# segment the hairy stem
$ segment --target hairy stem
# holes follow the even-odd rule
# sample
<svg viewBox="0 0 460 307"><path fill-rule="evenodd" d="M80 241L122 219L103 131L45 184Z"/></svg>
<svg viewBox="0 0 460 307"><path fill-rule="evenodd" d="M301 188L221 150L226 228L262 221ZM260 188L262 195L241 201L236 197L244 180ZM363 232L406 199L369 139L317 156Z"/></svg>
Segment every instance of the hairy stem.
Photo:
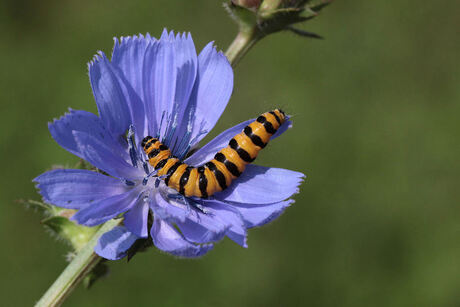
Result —
<svg viewBox="0 0 460 307"><path fill-rule="evenodd" d="M121 223L122 219L112 219L105 223L95 234L91 239L79 252L48 290L37 303L35 307L50 306L60 306L67 297L82 280L82 279L103 259L94 252L94 247L102 234L112 229L116 226Z"/></svg>

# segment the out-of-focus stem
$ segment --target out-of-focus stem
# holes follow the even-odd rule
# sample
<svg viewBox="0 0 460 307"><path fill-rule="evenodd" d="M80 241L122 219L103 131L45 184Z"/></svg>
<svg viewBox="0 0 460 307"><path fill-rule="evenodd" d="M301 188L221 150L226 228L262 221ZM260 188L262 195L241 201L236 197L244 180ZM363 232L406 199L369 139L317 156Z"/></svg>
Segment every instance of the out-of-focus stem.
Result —
<svg viewBox="0 0 460 307"><path fill-rule="evenodd" d="M101 235L112 229L121 223L122 219L112 219L105 223L95 234L91 239L78 253L75 257L48 290L37 303L35 307L54 306L60 306L66 298L82 280L82 279L103 259L94 252L94 248Z"/></svg>
<svg viewBox="0 0 460 307"><path fill-rule="evenodd" d="M255 26L256 27L241 29L225 53L229 61L234 68L238 63L254 44L263 37L263 33L261 33L259 29Z"/></svg>

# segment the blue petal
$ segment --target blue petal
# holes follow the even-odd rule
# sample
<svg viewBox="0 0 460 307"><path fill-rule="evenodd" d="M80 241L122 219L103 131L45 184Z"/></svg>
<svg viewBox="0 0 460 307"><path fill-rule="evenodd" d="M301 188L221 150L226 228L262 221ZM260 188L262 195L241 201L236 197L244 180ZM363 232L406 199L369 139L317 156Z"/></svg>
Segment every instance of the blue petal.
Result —
<svg viewBox="0 0 460 307"><path fill-rule="evenodd" d="M52 136L59 145L74 154L80 157L82 157L72 131L78 131L88 133L94 135L102 142L113 148L113 150L121 153L124 151L118 142L114 140L110 132L105 128L101 119L93 113L77 110L70 110L70 112L54 122L48 124L49 130Z"/></svg>
<svg viewBox="0 0 460 307"><path fill-rule="evenodd" d="M139 96L139 97L143 98L143 78L142 74L144 62L144 58L148 44L157 40L148 34L144 37L143 35L128 37L121 37L120 40L114 38L114 45L111 62L116 66L121 69L125 77Z"/></svg>
<svg viewBox="0 0 460 307"><path fill-rule="evenodd" d="M236 208L231 205L221 202L213 200L204 201L205 208L214 214L215 218L221 219L221 221L230 226L226 232L226 236L227 236L238 244L244 247L247 247L247 234L245 224L243 220L243 216L241 214Z"/></svg>
<svg viewBox="0 0 460 307"><path fill-rule="evenodd" d="M191 103L196 105L195 117L192 130L192 139L194 139L192 146L196 144L206 135L205 131L208 132L212 129L223 112L230 98L233 88L233 71L227 59L223 53L215 50L212 41L202 50L198 57L198 68L197 79L195 83L194 94L191 99L196 99Z"/></svg>
<svg viewBox="0 0 460 307"><path fill-rule="evenodd" d="M126 256L127 252L132 245L138 238L137 236L130 232L124 227L118 226L105 233L100 237L98 242L94 249L97 254L102 257L111 260L117 260L122 258Z"/></svg>
<svg viewBox="0 0 460 307"><path fill-rule="evenodd" d="M114 152L111 147L109 147L91 135L83 132L75 131L73 133L79 149L81 153L81 157L96 167L115 177L129 179L137 178L143 175L139 169L134 167L129 164L121 157Z"/></svg>
<svg viewBox="0 0 460 307"><path fill-rule="evenodd" d="M151 207L156 217L170 223L174 223L178 225L187 240L198 243L204 243L214 241L218 241L223 238L229 226L218 217L217 217L212 214L204 214L198 210L182 203L178 200L170 198L166 199L160 193L156 193L153 200L151 202Z"/></svg>
<svg viewBox="0 0 460 307"><path fill-rule="evenodd" d="M120 81L117 77L111 64L102 52L99 53L89 65L89 74L91 85L98 109L101 118L105 125L115 137L121 137L127 130L132 122L131 120L130 111L126 98L120 85Z"/></svg>
<svg viewBox="0 0 460 307"><path fill-rule="evenodd" d="M189 208L175 200L167 200L159 193L155 193L154 197L150 197L150 206L155 216L166 221L174 223L180 221L184 222L189 212Z"/></svg>
<svg viewBox="0 0 460 307"><path fill-rule="evenodd" d="M253 204L233 203L233 204L241 214L245 223L247 228L251 228L261 226L270 222L279 217L290 204L294 203L294 199L271 204Z"/></svg>
<svg viewBox="0 0 460 307"><path fill-rule="evenodd" d="M197 71L197 56L195 47L191 36L184 33L181 37L178 33L175 39L177 75L177 81L175 97L175 106L172 117L173 119L172 124L175 130L171 138L171 142L170 144L173 151L175 150L182 151L185 149L180 146L183 138L192 137L188 130L193 128L189 124L195 115L193 111L194 109L193 105L189 104L191 94L194 87ZM184 142L183 147L190 144Z"/></svg>
<svg viewBox="0 0 460 307"><path fill-rule="evenodd" d="M148 237L148 217L149 207L148 203L140 199L134 207L124 214L124 224L128 229L130 231L139 237Z"/></svg>
<svg viewBox="0 0 460 307"><path fill-rule="evenodd" d="M161 250L172 254L181 257L189 257L189 258L202 256L210 250L213 246L212 244L198 245L192 243L188 241L171 225L165 221L164 221L155 217L153 226L151 230L151 235L154 243L157 248Z"/></svg>
<svg viewBox="0 0 460 307"><path fill-rule="evenodd" d="M294 194L298 193L298 187L303 180L304 174L297 172L279 168L271 168L255 165L248 165L243 173L240 177L233 181L231 185L224 191L214 194L215 199L232 202L262 204L266 204L280 202L290 197Z"/></svg>
<svg viewBox="0 0 460 307"><path fill-rule="evenodd" d="M127 192L107 198L91 204L79 210L76 214L72 216L71 220L75 220L77 223L88 226L94 226L102 223L119 215L120 214L125 212L132 208L138 200L141 192L139 188L134 188Z"/></svg>
<svg viewBox="0 0 460 307"><path fill-rule="evenodd" d="M184 161L186 163L190 165L196 166L201 165L206 162L212 159L217 152L228 145L229 141L236 135L242 132L244 128L256 119L251 119L230 128L220 134L208 143L194 153ZM279 136L292 126L292 121L286 121L271 138L271 140Z"/></svg>
<svg viewBox="0 0 460 307"><path fill-rule="evenodd" d="M113 70L114 75L116 76L119 82L119 85L124 97L130 111L130 115L129 122L134 124L136 134L135 135L137 144L145 137L144 130L145 114L144 105L140 98L126 79L122 72L116 67L114 67Z"/></svg>
<svg viewBox="0 0 460 307"><path fill-rule="evenodd" d="M143 72L144 58L148 44L156 40L148 34L145 37L141 35L130 37L122 37L119 42L115 37L114 42L115 42L111 61L114 66L120 69L123 75L141 101L131 99L128 101L136 131L137 141L148 133L146 128L144 130L145 114L145 108L143 103L144 99L143 80Z"/></svg>
<svg viewBox="0 0 460 307"><path fill-rule="evenodd" d="M171 147L178 146L183 138L187 130L190 108L187 104L195 83L197 64L197 57L194 44L190 34L177 34L175 37L173 32L169 33L165 30L160 40L149 45L146 49L146 53L143 70L144 90L144 98L146 105L147 115L147 119L150 124L149 130L149 134L160 135L164 140L165 144Z"/></svg>
<svg viewBox="0 0 460 307"><path fill-rule="evenodd" d="M200 216L198 219L187 219L183 222L177 222L177 225L186 239L192 242L201 243L216 242L221 240L225 235L230 226L223 222L222 220L209 215L210 213L206 214L195 212L190 215ZM204 215L207 221L203 221L203 217Z"/></svg>
<svg viewBox="0 0 460 307"><path fill-rule="evenodd" d="M60 169L47 172L35 178L33 181L38 183L37 187L39 188L45 202L66 208L78 209L91 203L96 202L114 195L120 194L126 192L126 186L118 180L93 171L86 170L64 169Z"/></svg>
<svg viewBox="0 0 460 307"><path fill-rule="evenodd" d="M166 112L166 115L171 114L174 102L174 95L176 91L176 79L177 73L175 59L175 52L174 43L169 40L162 39L152 43L148 46L145 54L143 70L143 79L144 101L149 134L155 135L158 133L163 112Z"/></svg>
<svg viewBox="0 0 460 307"><path fill-rule="evenodd" d="M276 132L270 139L271 140L275 139L276 138L285 132L289 129L292 128L292 122L293 121L289 120L289 116L287 116L287 120L280 126Z"/></svg>

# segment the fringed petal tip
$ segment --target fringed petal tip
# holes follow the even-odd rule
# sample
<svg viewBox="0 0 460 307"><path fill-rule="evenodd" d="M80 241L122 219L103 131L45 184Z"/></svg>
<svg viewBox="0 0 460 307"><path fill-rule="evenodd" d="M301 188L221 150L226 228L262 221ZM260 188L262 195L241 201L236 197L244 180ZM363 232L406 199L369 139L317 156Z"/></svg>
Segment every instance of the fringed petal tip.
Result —
<svg viewBox="0 0 460 307"><path fill-rule="evenodd" d="M286 208L290 207L295 201L291 199L288 200L271 204L253 205L255 204L239 204L235 203L234 205L242 215L245 225L248 229L265 225L278 218L284 212Z"/></svg>
<svg viewBox="0 0 460 307"><path fill-rule="evenodd" d="M137 34L139 35L125 36L117 37L113 37L114 43L114 49L121 47L121 46L144 41L150 42L156 40L156 38L152 37L148 32L144 35L141 33Z"/></svg>

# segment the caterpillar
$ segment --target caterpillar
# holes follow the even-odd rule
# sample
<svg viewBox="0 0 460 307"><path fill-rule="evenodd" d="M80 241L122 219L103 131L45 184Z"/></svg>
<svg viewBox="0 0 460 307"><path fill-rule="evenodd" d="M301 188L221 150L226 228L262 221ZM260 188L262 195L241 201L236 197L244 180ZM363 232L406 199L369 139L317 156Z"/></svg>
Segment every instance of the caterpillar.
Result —
<svg viewBox="0 0 460 307"><path fill-rule="evenodd" d="M229 142L228 146L216 153L213 159L198 167L193 167L188 165L172 155L170 149L159 141L159 139L151 136L147 136L143 139L141 144L145 153L148 157L149 164L157 171L157 176L162 176L166 185L187 197L207 198L215 193L223 190L230 186L231 182L238 177L244 172L246 165L254 161L260 150L266 146L271 137L286 120L286 115L280 108L264 113L258 117L255 121L245 127L242 132L234 136Z"/></svg>

